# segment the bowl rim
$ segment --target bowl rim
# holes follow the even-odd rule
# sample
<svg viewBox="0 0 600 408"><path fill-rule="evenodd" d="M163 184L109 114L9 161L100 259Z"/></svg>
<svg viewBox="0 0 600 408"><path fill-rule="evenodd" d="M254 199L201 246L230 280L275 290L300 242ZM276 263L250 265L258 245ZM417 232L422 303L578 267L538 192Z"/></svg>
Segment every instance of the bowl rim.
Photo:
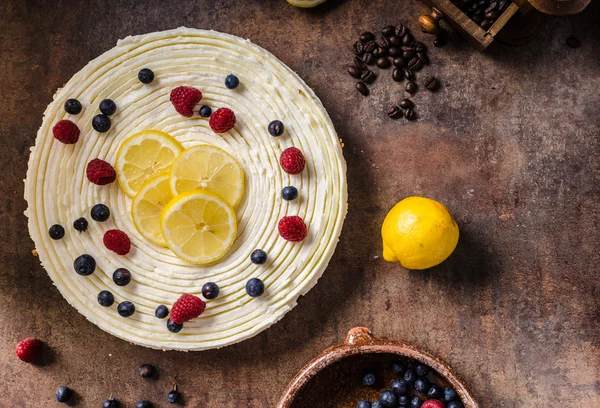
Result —
<svg viewBox="0 0 600 408"><path fill-rule="evenodd" d="M479 408L478 404L456 372L445 362L422 348L401 340L374 337L370 330L364 327L355 327L349 331L344 343L328 348L304 366L289 383L276 407L279 408L290 408L299 394L308 383L312 379L323 369L335 363L351 356L363 354L395 354L417 360L427 365L433 369L449 383L457 392L465 408Z"/></svg>

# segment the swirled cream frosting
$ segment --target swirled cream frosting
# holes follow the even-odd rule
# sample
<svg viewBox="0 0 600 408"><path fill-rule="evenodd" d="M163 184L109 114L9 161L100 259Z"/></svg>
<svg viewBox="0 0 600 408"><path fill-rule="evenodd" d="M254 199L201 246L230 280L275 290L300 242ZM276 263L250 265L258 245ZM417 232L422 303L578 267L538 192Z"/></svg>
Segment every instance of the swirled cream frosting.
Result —
<svg viewBox="0 0 600 408"><path fill-rule="evenodd" d="M296 305L297 299L313 287L324 271L336 247L347 209L346 168L338 137L327 112L313 92L294 72L266 50L238 37L213 31L180 28L172 30L124 38L113 48L89 63L55 94L54 100L47 108L30 157L25 189L30 233L43 266L66 300L89 320L107 332L133 343L158 349L203 350L221 347L250 338L275 323ZM87 180L84 169L90 160L98 158L114 163L119 143L129 136L144 129L155 129L167 132L187 147L203 143L215 145L232 154L244 169L246 180L244 196L237 208L238 234L232 249L218 262L207 265L191 265L175 256L170 250L151 244L136 231L130 213L131 201L116 183L104 186L94 185ZM156 306L163 304L170 307L184 292L201 296L201 288L205 282L216 282L220 288L219 298L207 301L206 313L187 323L179 333L170 333L166 327L166 320L155 317ZM202 91L203 97L191 119L177 114L169 99L170 91L179 86L192 86ZM215 108L228 107L238 116L235 128L224 134L215 134L197 111L202 104ZM286 242L277 232L278 221L285 215L299 215L308 227L308 235L302 243ZM278 164L279 153L291 146L301 149L307 160L306 169L299 175L288 175ZM127 232L133 247L127 256L120 256L106 249L102 243L103 234L114 227ZM106 133L99 133L92 128L92 118L99 113L98 104L107 97L115 101L118 110L111 117L113 127ZM66 145L53 138L52 126L61 119L70 119L82 130L78 143ZM95 272L89 276L81 276L74 272L73 261L81 254L91 254L98 263ZM256 277L264 281L266 289L263 296L254 299L245 292L246 281ZM105 222L92 221L89 210L99 202L110 207L111 217ZM132 272L132 283L120 287L113 282L112 275L117 268L126 268ZM77 98L85 109L78 115L67 114L62 105L69 98ZM115 304L109 308L100 306L96 298L102 289L114 293ZM285 132L281 137L271 137L267 124L276 119L284 122ZM131 301L136 309L131 317L121 317L117 312L117 303ZM289 185L297 187L300 196L294 201L281 200L281 189ZM52 240L47 231L54 224L62 224L67 232L62 240ZM142 84L136 76L142 67L151 69L156 77L151 84ZM267 253L268 261L263 265L252 264L250 254L258 247ZM240 79L240 86L232 91L224 86L224 79L232 72ZM87 232L77 232L71 224L79 217L86 217L90 223Z"/></svg>

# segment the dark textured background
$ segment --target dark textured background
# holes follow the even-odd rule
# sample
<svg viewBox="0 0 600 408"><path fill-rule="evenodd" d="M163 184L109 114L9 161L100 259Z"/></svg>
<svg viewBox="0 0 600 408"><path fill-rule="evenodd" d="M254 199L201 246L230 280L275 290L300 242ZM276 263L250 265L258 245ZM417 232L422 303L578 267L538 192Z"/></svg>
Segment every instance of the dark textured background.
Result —
<svg viewBox="0 0 600 408"><path fill-rule="evenodd" d="M421 91L414 98L420 118L417 122L392 121L384 114L389 104L402 98L401 87L391 81L389 73L375 83L371 98L360 97L343 66L351 60L349 46L361 31L404 21L416 32L416 18L426 8L413 0L333 0L316 10L297 10L282 0L179 1L4 1L0 5L0 162L1 166L0 241L0 407L55 407L54 392L60 384L69 384L79 393L79 407L97 407L112 392L129 407L144 396L164 408L170 383L177 381L190 407L272 407L295 372L322 349L342 340L349 327L366 324L378 335L401 338L421 345L448 361L464 378L483 407L566 407L591 408L600 406L600 182L600 6L594 3L582 16L548 19L536 41L520 49L495 47L482 56L456 38L446 49L431 49L432 65L420 73L435 73L445 85L436 95ZM56 89L93 58L113 46L120 37L181 26L215 29L245 37L268 49L299 73L321 98L345 144L349 184L349 212L337 252L319 284L281 322L251 340L220 350L198 353L161 352L130 345L94 327L65 302L31 253L34 244L28 237L22 181L26 172L28 155L45 108ZM462 233L457 251L446 263L427 272L409 272L380 260L379 226L388 209L399 199L417 193L445 202L457 219ZM53 361L43 366L26 365L14 357L14 345L25 336L38 336L54 349ZM160 367L161 377L155 381L142 381L136 374L137 365L148 362ZM572 34L582 40L580 49L567 48L564 40ZM415 33L430 44L431 38Z"/></svg>

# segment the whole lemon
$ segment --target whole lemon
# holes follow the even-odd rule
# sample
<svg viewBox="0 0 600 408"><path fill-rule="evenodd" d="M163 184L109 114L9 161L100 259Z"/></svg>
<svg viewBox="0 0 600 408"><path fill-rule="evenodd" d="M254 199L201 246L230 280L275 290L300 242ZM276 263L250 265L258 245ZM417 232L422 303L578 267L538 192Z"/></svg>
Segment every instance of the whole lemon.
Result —
<svg viewBox="0 0 600 408"><path fill-rule="evenodd" d="M389 211L382 225L383 259L389 262L398 262L407 269L420 270L430 268L439 264L449 257L458 243L459 231L457 224L445 206L437 201L423 197L414 196L406 198L399 202Z"/></svg>

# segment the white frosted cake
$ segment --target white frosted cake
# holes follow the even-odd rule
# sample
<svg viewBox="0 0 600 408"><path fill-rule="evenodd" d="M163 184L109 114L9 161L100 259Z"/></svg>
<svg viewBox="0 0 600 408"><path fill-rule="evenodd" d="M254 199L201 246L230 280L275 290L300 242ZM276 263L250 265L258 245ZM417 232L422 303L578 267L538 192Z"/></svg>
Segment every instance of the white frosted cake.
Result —
<svg viewBox="0 0 600 408"><path fill-rule="evenodd" d="M244 39L213 31L183 28L130 37L118 42L117 46L89 63L60 89L47 109L30 157L25 189L30 233L43 266L66 300L93 323L109 333L136 344L159 349L202 350L221 347L250 338L280 320L296 303L298 298L313 287L326 268L338 241L347 209L346 168L338 136L326 111L314 93L295 73L270 53ZM168 247L154 244L141 233L132 220L132 194L126 194L116 164L119 147L133 135L151 129L171 135L185 149L201 144L220 148L236 160L243 171L243 196L232 207L237 225L233 243L219 259L210 263L189 263ZM177 331L167 330L167 318L156 317L159 304L170 308L186 292L206 301L206 310ZM214 110L225 107L235 112L235 127L217 134L198 110L205 104ZM177 87L192 87L203 93L190 118L179 113L169 98ZM306 225L307 235L300 243L284 239L278 228L279 221L286 216L299 216ZM85 168L95 158L115 167L119 181L94 184ZM280 163L281 153L292 146L302 151L306 166L299 174L289 174ZM117 104L107 131L98 131L91 125L104 98ZM118 230L128 237L131 248L122 256L104 244L108 230ZM74 261L85 253L95 260L94 272L81 274L74 270ZM67 134L60 142L55 125L62 120L79 129L79 138ZM252 297L246 283L255 277L264 283L264 294ZM90 212L99 203L111 210L109 218L97 222ZM219 295L212 300L202 296L202 287L209 281L219 286ZM117 285L113 273L123 267L131 273L130 283ZM65 101L76 98L83 108L78 114L66 113ZM269 131L269 123L279 119L286 130L275 138ZM282 199L282 188L294 185L299 196ZM234 90L225 85L225 78L233 73L240 82ZM252 262L251 255L257 248L263 251L267 262ZM142 81L138 74L143 69L152 70L153 80ZM122 313L119 304L124 302L135 311ZM98 300L101 291L110 292L109 300ZM81 225L81 217L87 220L87 229Z"/></svg>

